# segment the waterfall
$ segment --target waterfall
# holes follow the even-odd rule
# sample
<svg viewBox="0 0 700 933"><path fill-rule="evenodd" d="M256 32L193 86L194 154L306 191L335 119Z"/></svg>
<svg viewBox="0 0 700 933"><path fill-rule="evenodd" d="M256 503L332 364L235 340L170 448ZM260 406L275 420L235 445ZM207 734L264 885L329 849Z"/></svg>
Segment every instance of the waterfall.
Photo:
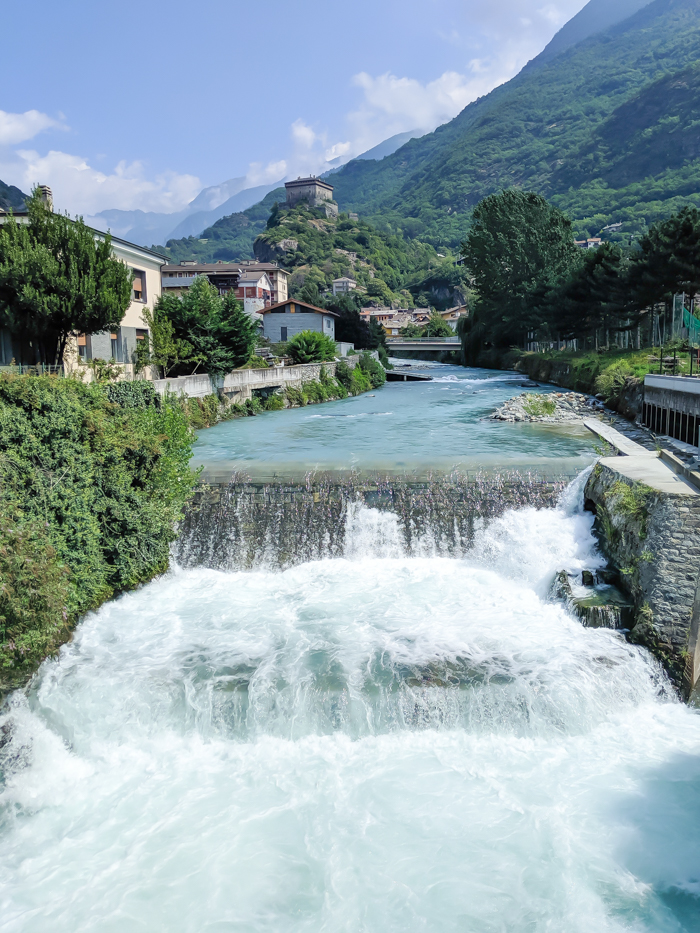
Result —
<svg viewBox="0 0 700 933"><path fill-rule="evenodd" d="M396 933L407 931L668 933L694 929L700 912L700 861L693 828L700 818L700 716L677 701L659 664L615 631L586 628L549 592L560 570L572 576L604 567L582 501L583 477L566 489L511 478L424 484L310 482L277 488L241 482L203 492L184 522L172 572L88 615L58 658L46 662L28 691L15 693L0 717L0 875L3 933L112 933L235 930L257 933Z"/></svg>

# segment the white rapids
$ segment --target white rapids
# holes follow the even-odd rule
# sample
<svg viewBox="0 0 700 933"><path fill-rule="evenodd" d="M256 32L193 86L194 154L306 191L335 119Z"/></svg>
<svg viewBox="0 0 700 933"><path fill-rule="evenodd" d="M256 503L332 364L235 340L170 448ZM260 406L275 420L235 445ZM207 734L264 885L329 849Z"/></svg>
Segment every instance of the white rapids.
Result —
<svg viewBox="0 0 700 933"><path fill-rule="evenodd" d="M511 511L481 530L469 556L458 560L432 556L427 536L423 555L404 556L397 516L358 506L348 511L345 556L277 571L178 570L88 616L57 660L45 662L31 690L12 696L0 737L4 776L0 799L0 931L11 933L524 933L678 932L700 930L700 716L677 701L660 668L647 654L611 631L585 629L547 596L556 570L600 566L588 516L579 510L580 480L556 509Z"/></svg>

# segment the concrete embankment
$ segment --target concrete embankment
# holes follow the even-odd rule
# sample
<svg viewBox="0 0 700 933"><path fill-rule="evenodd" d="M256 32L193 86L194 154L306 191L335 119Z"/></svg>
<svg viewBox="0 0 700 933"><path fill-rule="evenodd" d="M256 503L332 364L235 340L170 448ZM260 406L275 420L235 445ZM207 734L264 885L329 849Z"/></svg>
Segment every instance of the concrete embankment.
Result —
<svg viewBox="0 0 700 933"><path fill-rule="evenodd" d="M321 370L325 369L329 376L334 377L337 363L333 362L294 365L290 366L276 366L263 369L246 369L236 370L226 375L223 379L217 380L206 374L200 374L156 380L153 384L157 392L162 395L168 392L192 398L202 398L216 394L224 396L231 402L239 403L250 399L255 392L273 392L279 389L293 387L298 388L311 381L318 381L321 375ZM344 359L352 369L357 364L357 358Z"/></svg>
<svg viewBox="0 0 700 933"><path fill-rule="evenodd" d="M633 603L633 622L629 636L631 641L645 646L659 658L682 693L689 697L700 676L700 477L692 475L691 482L683 472L681 463L676 470L672 461L640 448L624 437L620 442L620 456L603 458L595 467L585 489L587 507L596 513L596 528L605 554L619 573L620 587ZM616 433L607 427L607 441L614 443Z"/></svg>

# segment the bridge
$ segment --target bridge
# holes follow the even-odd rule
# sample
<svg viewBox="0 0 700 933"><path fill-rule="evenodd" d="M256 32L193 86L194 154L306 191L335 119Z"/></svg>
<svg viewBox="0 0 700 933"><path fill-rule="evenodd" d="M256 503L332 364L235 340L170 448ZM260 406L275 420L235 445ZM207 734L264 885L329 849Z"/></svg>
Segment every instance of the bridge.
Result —
<svg viewBox="0 0 700 933"><path fill-rule="evenodd" d="M391 337L387 338L387 345L390 350L410 351L411 350L425 350L456 351L460 349L460 339L458 335L453 337L437 337L433 338L427 337L416 338L398 337Z"/></svg>

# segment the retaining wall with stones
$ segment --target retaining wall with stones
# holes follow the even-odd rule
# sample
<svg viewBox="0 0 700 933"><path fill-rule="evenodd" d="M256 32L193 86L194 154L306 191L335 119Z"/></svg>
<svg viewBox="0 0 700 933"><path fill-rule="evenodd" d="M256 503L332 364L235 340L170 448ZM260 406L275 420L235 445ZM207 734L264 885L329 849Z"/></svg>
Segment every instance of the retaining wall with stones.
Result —
<svg viewBox="0 0 700 933"><path fill-rule="evenodd" d="M631 641L645 646L661 659L673 680L685 696L689 696L700 676L700 496L664 494L627 478L610 467L598 463L586 486L587 507L596 513L596 530L606 555L620 573L620 586L634 602L634 622L629 635Z"/></svg>

